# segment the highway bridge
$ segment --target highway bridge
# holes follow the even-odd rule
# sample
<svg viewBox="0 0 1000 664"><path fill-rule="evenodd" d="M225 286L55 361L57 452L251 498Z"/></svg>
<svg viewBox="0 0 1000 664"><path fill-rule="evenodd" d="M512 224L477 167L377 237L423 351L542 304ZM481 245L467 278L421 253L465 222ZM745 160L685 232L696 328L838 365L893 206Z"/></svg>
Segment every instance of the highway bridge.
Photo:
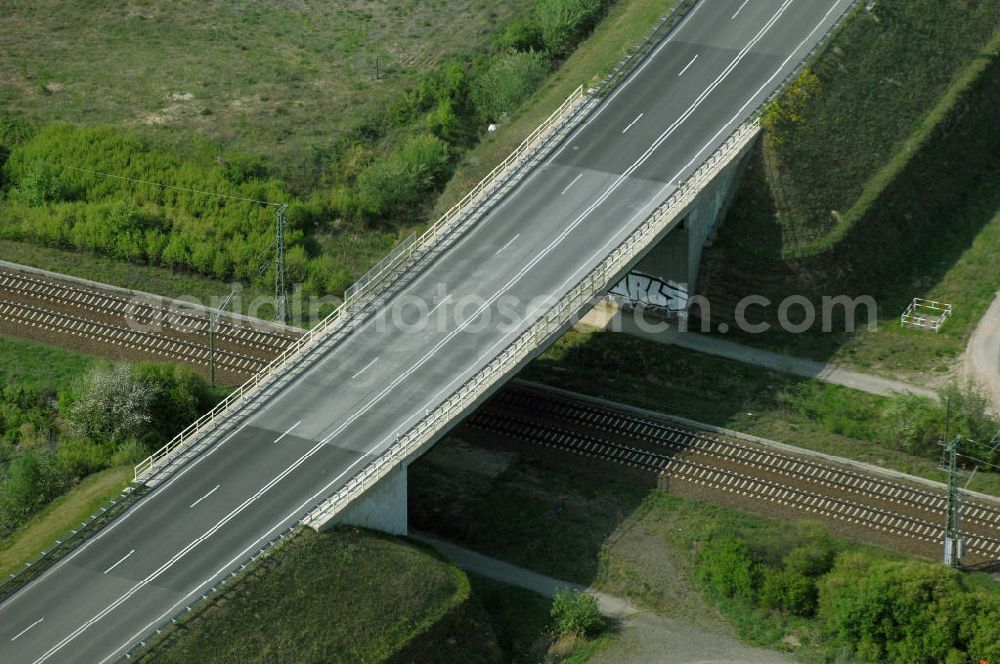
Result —
<svg viewBox="0 0 1000 664"><path fill-rule="evenodd" d="M585 308L590 297L620 278L641 254L642 247L623 249L657 210L683 192L692 196L702 180L682 185L721 146L740 147L745 131L732 137L850 8L850 0L701 0L632 67L627 77L599 99L586 96L573 107L574 119L543 154L494 196L477 219L454 234L381 296L300 348L296 366L212 420L212 435L178 455L159 457L140 469L139 478L153 487L148 494L85 543L0 605L0 660L5 664L56 662L104 663L116 660L166 620L198 599L280 532L297 523L321 524L370 487L358 474L405 464L563 330L571 315ZM660 236L645 235L644 244L658 239L676 219L664 215ZM392 315L373 315L375 307Z"/></svg>

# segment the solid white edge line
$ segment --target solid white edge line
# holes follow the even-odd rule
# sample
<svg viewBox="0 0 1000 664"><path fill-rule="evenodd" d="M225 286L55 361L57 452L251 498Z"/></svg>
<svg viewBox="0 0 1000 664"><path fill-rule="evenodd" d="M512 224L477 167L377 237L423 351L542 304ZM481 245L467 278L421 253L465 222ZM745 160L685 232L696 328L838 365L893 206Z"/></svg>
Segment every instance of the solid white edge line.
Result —
<svg viewBox="0 0 1000 664"><path fill-rule="evenodd" d="M104 571L103 575L106 575L126 560L135 553L134 547L129 553L124 556Z"/></svg>
<svg viewBox="0 0 1000 664"><path fill-rule="evenodd" d="M311 456L313 452L317 449L322 445L325 444L325 441L333 437L338 433L343 430L344 426L338 428L338 430L332 433L322 442L315 448L309 452L297 462L292 466L288 468L282 473L281 473L279 477L276 477L258 492L256 496L253 496L245 502L243 506L241 506L231 514L234 516L243 510L248 505L253 502L255 502L257 498L272 487L273 485L296 467L309 456ZM35 660L39 662L43 661L60 649L77 635L83 631L91 624L92 624L104 616L100 615L94 619L93 619L87 623L77 630L67 638L66 638L55 647L43 655L39 660ZM353 464L349 468L339 475L337 479L333 481L325 487L312 498L310 498L310 502L317 496L321 495L323 493L331 486L341 477L348 472L362 460L366 457L371 455L371 453L367 453L361 457ZM800 44L797 48L793 50L791 55L789 56L778 70L778 74L780 71L784 66L794 55L809 38L808 35ZM836 2L833 7L829 10L823 20L810 32L810 37L816 31L829 16L840 2ZM101 613L105 615L107 611L108 612L117 606L111 606ZM187 551L184 551L174 558L178 559L184 555L186 555ZM765 82L765 85L760 88L751 98L755 97L759 93L761 89L767 85ZM168 565L161 568L164 572L168 566L173 566L171 561ZM192 548L194 547L191 545L196 545L201 542L193 542L188 546ZM253 548L253 545L243 552L241 552L241 556L245 554L245 552ZM500 343L501 343L506 339L501 339L498 343L494 345L494 347ZM285 520L294 516L294 512L288 516ZM217 527L221 527L225 523L220 522ZM383 395L393 388L390 387L389 390L384 390ZM777 73L767 82L769 83L777 74ZM261 541L265 538L257 539L257 543ZM236 433L244 427L240 427L238 431L231 435L230 437ZM123 596L120 601L128 598ZM157 577L162 571L158 573L154 573ZM708 148L703 147L701 151L703 151ZM303 505L308 506L309 501ZM745 106L750 104L749 100ZM179 606L181 602L174 606ZM115 655L113 655L105 660L109 659ZM132 596L130 595L134 593L129 593L128 596ZM126 645L121 647L125 647L129 644L124 644ZM408 374L412 372L406 372L408 376ZM117 605L119 602L114 603ZM786 6L791 3L787 3ZM210 533L206 533L207 536ZM728 126L727 124L723 127ZM719 135L717 133L716 137ZM119 647L119 652L121 649ZM719 133L721 133L721 129ZM568 279L566 283L568 283ZM484 356L480 356L480 358L482 357ZM579 272L579 270L576 271ZM228 521L228 519L225 520ZM511 335L506 335L509 336ZM353 422L353 417L352 420ZM390 441L391 443L391 438ZM203 538L198 538L201 539ZM144 585L146 584L141 584Z"/></svg>

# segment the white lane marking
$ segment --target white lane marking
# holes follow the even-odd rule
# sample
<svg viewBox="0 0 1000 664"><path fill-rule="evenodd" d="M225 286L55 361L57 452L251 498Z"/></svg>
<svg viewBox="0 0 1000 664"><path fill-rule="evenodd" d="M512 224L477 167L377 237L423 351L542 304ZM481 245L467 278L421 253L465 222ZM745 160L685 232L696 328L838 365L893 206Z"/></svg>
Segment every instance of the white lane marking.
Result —
<svg viewBox="0 0 1000 664"><path fill-rule="evenodd" d="M382 398L386 394L390 391L404 378L418 368L423 365L425 360L437 350L437 346L443 345L443 343L447 341L456 334L462 330L460 329L454 331L446 337L446 339L441 342L435 345L436 347L416 364L416 365L409 370L403 373L403 375L398 377L389 387L385 389L377 396L364 407L360 410L363 412L357 412L350 418L348 422L346 422L324 439L323 444L328 440L332 438L345 429L351 423L365 412L367 412L374 403ZM68 642L76 638L79 634L90 626L95 623L102 618L109 612L114 608L122 601L123 601L133 594L135 592L129 592L128 596L124 596L120 598L119 602L115 602L113 606L108 607L97 616L93 618L73 633L67 637L61 642L51 649L40 658L36 660L36 664L43 661L47 660L53 654L64 647ZM338 477L337 480L333 481L325 487L312 498L302 505L307 507L311 502L313 500L320 495L326 492L330 486L336 483L338 479L348 472L362 460L366 457L361 457ZM753 41L753 43L759 40L760 36L769 29L771 23L776 20L779 15L783 13L788 4L790 4L791 0L788 0L782 7L779 11L777 15L773 17L771 22L769 22L769 25L764 28ZM828 11L826 17L817 25L806 39L803 40L802 44L804 44L809 38L822 24L826 19L840 3L838 2ZM272 484L281 478L277 476L269 485L264 487L261 491L258 492L257 496L252 497L248 500L248 504L255 501L259 495L268 490ZM569 230L572 230L572 228L560 235L561 236L554 241L553 245L550 245L550 248L562 240L567 235ZM783 67L794 55L797 50L793 51L791 55L786 60L784 64L778 69L776 73L771 80L780 72ZM522 273L517 276L514 281L521 276L523 276L523 272L535 264L537 260L531 262L529 266L526 266ZM582 217L586 216L587 213L584 213L573 225L573 229L578 224ZM186 551L183 551L176 556L175 555L175 560L181 557L186 554ZM634 167L638 167L640 163L646 161L644 156ZM207 538L211 533L207 533L200 538L201 539ZM285 519L291 518L297 512L293 512ZM252 546L246 549L241 555L247 551L251 550L254 547ZM282 473L282 477L288 472L293 469L289 468L291 469L287 469L285 473ZM751 97L751 101L758 93L759 95L759 90ZM651 146L651 150L658 146L659 141L658 140L657 145ZM167 565L168 566L172 565L174 561L170 561ZM603 198L606 198L606 195L609 195L611 190L609 190ZM265 537L257 540L259 542L266 538L266 534ZM195 545L200 542L194 542L189 546ZM159 571L153 574L156 576L158 576L160 572ZM236 509L242 511L243 507L242 506ZM500 295L498 294L490 299L494 299ZM308 456L312 454L312 450L306 455ZM700 101L693 105L696 106L700 104ZM175 607L179 605L184 602L179 602ZM368 456L372 453L369 453L364 456ZM753 44L748 44L748 49L749 47ZM124 644L122 648L126 646L128 644ZM749 105L750 101L744 106ZM542 259L539 255L538 260ZM706 148L702 148L702 150L707 149L707 145ZM766 83L761 89L767 85ZM544 253L548 253L547 249ZM504 340L502 340L497 343L500 343ZM299 462L296 462L296 467ZM222 524L220 521L220 528ZM483 308L488 305L487 303ZM801 43L799 47L801 49ZM707 92L706 92L702 94L707 94ZM135 590L139 590L136 587ZM719 135L717 133L716 137ZM301 461L305 459L300 459ZM597 203L598 205L601 203ZM208 581L204 582L207 583ZM568 284L568 279L567 282Z"/></svg>
<svg viewBox="0 0 1000 664"><path fill-rule="evenodd" d="M633 126L643 117L644 113L640 112L636 118L631 122L622 130L622 134L624 134Z"/></svg>
<svg viewBox="0 0 1000 664"><path fill-rule="evenodd" d="M216 485L213 489L197 500L190 505L189 504L189 508L193 508L201 502L209 497L213 494L219 489L221 485Z"/></svg>
<svg viewBox="0 0 1000 664"><path fill-rule="evenodd" d="M379 357L376 357L367 364L360 370L352 376L352 380L356 378L362 374L376 362L378 361Z"/></svg>
<svg viewBox="0 0 1000 664"><path fill-rule="evenodd" d="M704 3L698 2L694 7L668 35L663 41L632 74L614 90L612 94L597 108L584 124L583 127L589 126L612 102L622 91L628 87L657 56L662 49L667 45L698 12ZM569 143L568 140L546 163L552 163ZM577 134L582 133L582 127L573 132Z"/></svg>
<svg viewBox="0 0 1000 664"><path fill-rule="evenodd" d="M620 187L687 118L691 116L704 100L732 71L780 18L794 0L784 0L780 8L734 58L730 63L674 123L663 132L632 165L621 174L614 182L543 249L524 265L505 284L499 288L464 321L432 346L424 355L408 368L395 374L394 378L365 404L359 407L327 436L325 440L332 439L366 414L389 393L425 364L457 335L462 333L479 315L494 303L567 237L596 209L607 200L616 189Z"/></svg>
<svg viewBox="0 0 1000 664"><path fill-rule="evenodd" d="M444 298L428 312L428 318L432 314L441 306L450 300L452 296L449 294Z"/></svg>
<svg viewBox="0 0 1000 664"><path fill-rule="evenodd" d="M562 191L560 195L565 195L570 188L583 176L583 173L579 173Z"/></svg>
<svg viewBox="0 0 1000 664"><path fill-rule="evenodd" d="M189 463L166 483L157 487L152 493L115 519L71 553L49 569L40 577L32 582L37 583L53 574L62 567L72 561L75 557L126 521L143 507L153 502L153 498L162 494L168 487L193 468L220 449L234 437L251 424L247 421L220 442L212 446ZM4 607L9 607L12 603L27 595L26 593L18 593L6 603Z"/></svg>
<svg viewBox="0 0 1000 664"><path fill-rule="evenodd" d="M302 423L302 420L299 420L277 438L273 443L277 443L292 432L298 425Z"/></svg>
<svg viewBox="0 0 1000 664"><path fill-rule="evenodd" d="M133 555L136 549L132 549L131 551L105 570L103 574L107 575L110 572L126 560L132 555Z"/></svg>
<svg viewBox="0 0 1000 664"><path fill-rule="evenodd" d="M732 16L730 20L734 20L737 16L742 10L749 1L750 0L743 0L743 1L739 6L736 11Z"/></svg>
<svg viewBox="0 0 1000 664"><path fill-rule="evenodd" d="M200 583L174 605L122 644L110 655L98 664L105 664L116 657L118 653L127 648L163 622L178 609L214 579L232 570L235 565L244 559L246 554L257 548L285 523L294 517L301 514L306 509L316 504L316 500L326 495L329 489L366 458L373 455L371 451L361 456L340 474L294 510L277 522L257 540L238 554L231 560L220 568L217 572Z"/></svg>
<svg viewBox="0 0 1000 664"><path fill-rule="evenodd" d="M502 247L496 251L496 255L498 255L508 248L519 238L520 234L518 233Z"/></svg>
<svg viewBox="0 0 1000 664"><path fill-rule="evenodd" d="M326 444L328 437L318 443L260 489L197 538L193 540L156 570L140 581L122 595L53 646L36 659L32 664L40 664L50 658L85 631L98 622L146 586L154 581L199 545L213 535L284 478L295 470Z"/></svg>
<svg viewBox="0 0 1000 664"><path fill-rule="evenodd" d="M39 619L10 639L12 642L16 640L21 636L31 629L39 624L44 621L44 617Z"/></svg>
<svg viewBox="0 0 1000 664"><path fill-rule="evenodd" d="M425 364L457 335L462 333L481 313L491 306L530 270L541 261L582 223L589 215L609 198L655 151L702 104L704 100L733 70L779 19L795 0L784 0L780 8L734 58L730 63L674 123L663 132L631 166L619 175L617 179L542 250L538 253L492 295L469 317L432 346L424 355L408 368L395 374L394 378L365 404L359 407L327 436L328 440L339 434L368 412L389 393Z"/></svg>
<svg viewBox="0 0 1000 664"><path fill-rule="evenodd" d="M683 75L694 63L697 59L698 58L698 54L696 54L686 66L679 72L678 77L683 76Z"/></svg>

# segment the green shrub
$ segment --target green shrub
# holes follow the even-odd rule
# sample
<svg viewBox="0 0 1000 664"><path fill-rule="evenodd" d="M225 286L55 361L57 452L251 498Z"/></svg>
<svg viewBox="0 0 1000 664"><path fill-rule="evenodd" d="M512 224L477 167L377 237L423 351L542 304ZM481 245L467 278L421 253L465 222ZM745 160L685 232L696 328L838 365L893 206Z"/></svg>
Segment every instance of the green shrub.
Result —
<svg viewBox="0 0 1000 664"><path fill-rule="evenodd" d="M396 214L412 214L414 206L418 206L424 199L424 195L439 184L449 162L449 146L437 137L425 134L409 138L398 151L379 161L372 163L359 174L357 182L357 197L359 208L364 214L374 217L383 218Z"/></svg>
<svg viewBox="0 0 1000 664"><path fill-rule="evenodd" d="M69 478L66 472L50 454L26 450L11 460L0 483L0 536L5 535L15 528L34 512L68 487Z"/></svg>
<svg viewBox="0 0 1000 664"><path fill-rule="evenodd" d="M66 183L50 165L40 160L36 160L25 166L16 182L13 194L14 199L35 207L65 200L70 199L70 190Z"/></svg>
<svg viewBox="0 0 1000 664"><path fill-rule="evenodd" d="M941 393L941 403L934 403L927 399L910 394L898 394L889 398L881 414L881 429L879 437L882 443L889 447L926 457L937 457L941 451L940 443L946 436L963 435L971 441L963 443L965 452L988 463L1000 463L1000 451L988 444L999 427L1000 423L989 415L990 401L981 388L972 383L960 384L952 381Z"/></svg>
<svg viewBox="0 0 1000 664"><path fill-rule="evenodd" d="M963 650L959 620L966 594L956 571L940 565L914 561L893 561L873 560L868 554L853 552L839 555L835 568L819 583L819 612L827 626L846 646L853 647L858 657L865 660L906 662L914 664L940 662L954 656L953 651Z"/></svg>
<svg viewBox="0 0 1000 664"><path fill-rule="evenodd" d="M486 67L475 79L473 89L473 98L480 112L487 117L494 119L498 118L506 113L517 109L538 86L546 75L549 65L547 57L543 53L531 51L507 51L493 56Z"/></svg>
<svg viewBox="0 0 1000 664"><path fill-rule="evenodd" d="M761 577L761 566L753 559L749 546L745 540L729 536L718 535L709 539L699 553L696 563L696 575L705 588L712 594L725 597L754 601L756 597L756 590Z"/></svg>
<svg viewBox="0 0 1000 664"><path fill-rule="evenodd" d="M601 16L605 4L604 0L539 0L537 5L538 21L545 47L554 56L564 56L591 30Z"/></svg>
<svg viewBox="0 0 1000 664"><path fill-rule="evenodd" d="M500 51L515 50L522 51L541 50L544 46L542 31L535 16L522 16L514 19L505 29L497 39L497 46Z"/></svg>
<svg viewBox="0 0 1000 664"><path fill-rule="evenodd" d="M597 633L603 625L603 617L599 610L597 598L592 595L574 590L565 589L558 591L551 606L551 615L554 624L553 629L558 636L574 635L581 636Z"/></svg>
<svg viewBox="0 0 1000 664"><path fill-rule="evenodd" d="M775 568L766 568L763 575L759 598L760 604L766 608L784 611L800 616L809 616L815 613L818 593L815 580L795 570Z"/></svg>

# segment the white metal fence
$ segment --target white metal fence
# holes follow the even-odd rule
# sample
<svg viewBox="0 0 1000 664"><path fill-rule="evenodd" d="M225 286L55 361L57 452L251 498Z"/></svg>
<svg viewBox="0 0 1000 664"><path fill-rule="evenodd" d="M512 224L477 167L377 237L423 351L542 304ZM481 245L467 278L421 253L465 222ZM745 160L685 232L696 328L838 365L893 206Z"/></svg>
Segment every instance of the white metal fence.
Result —
<svg viewBox="0 0 1000 664"><path fill-rule="evenodd" d="M489 195L493 188L511 171L515 170L560 129L560 123L570 118L589 99L581 85L501 163L491 171L468 193L416 239L408 238L360 280L361 286L349 288L344 302L317 325L292 343L286 350L263 369L235 390L214 408L187 427L164 446L135 466L134 482L138 483L146 481L159 469L195 444L203 434L207 433L228 416L230 409L255 397L293 362L318 344L331 330L338 328L398 271L403 264L419 250L429 247L454 223L459 221L464 212L481 195Z"/></svg>
<svg viewBox="0 0 1000 664"><path fill-rule="evenodd" d="M952 304L919 298L914 298L901 315L901 326L922 329L928 329L937 333L952 313Z"/></svg>
<svg viewBox="0 0 1000 664"><path fill-rule="evenodd" d="M759 131L759 123L755 120L736 130L719 149L631 234L538 320L491 360L487 365L449 396L446 400L403 435L388 449L355 475L337 492L318 506L303 520L305 524L317 528L330 521L353 500L429 441L455 417L478 400L512 368L526 358L548 338L562 330L580 310L600 297L607 289L611 279L628 268L640 254L698 195L704 184L710 181L751 143Z"/></svg>

